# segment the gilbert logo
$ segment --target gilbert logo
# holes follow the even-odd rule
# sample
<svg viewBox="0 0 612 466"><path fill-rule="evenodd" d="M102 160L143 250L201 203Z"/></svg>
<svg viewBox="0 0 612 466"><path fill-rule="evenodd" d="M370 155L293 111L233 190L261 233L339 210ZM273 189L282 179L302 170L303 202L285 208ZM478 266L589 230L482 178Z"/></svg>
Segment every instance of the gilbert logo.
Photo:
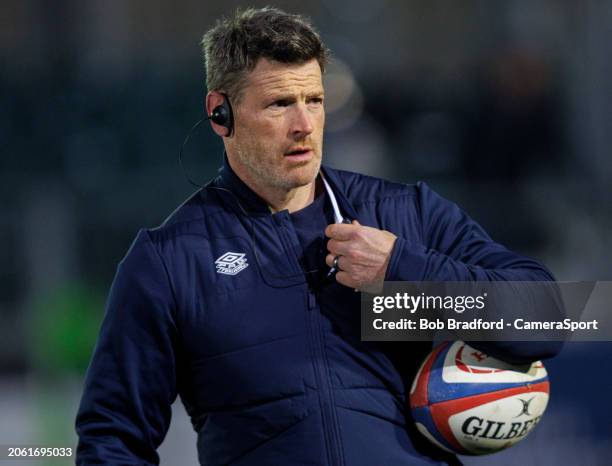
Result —
<svg viewBox="0 0 612 466"><path fill-rule="evenodd" d="M529 413L529 406L535 397L531 397L530 399L526 400L520 399L519 397L519 401L521 401L522 405L522 409L521 413L514 417L519 417L523 415L531 416L531 413Z"/></svg>
<svg viewBox="0 0 612 466"><path fill-rule="evenodd" d="M246 268L248 264L244 253L226 252L215 261L217 272L222 274L229 275L235 275Z"/></svg>

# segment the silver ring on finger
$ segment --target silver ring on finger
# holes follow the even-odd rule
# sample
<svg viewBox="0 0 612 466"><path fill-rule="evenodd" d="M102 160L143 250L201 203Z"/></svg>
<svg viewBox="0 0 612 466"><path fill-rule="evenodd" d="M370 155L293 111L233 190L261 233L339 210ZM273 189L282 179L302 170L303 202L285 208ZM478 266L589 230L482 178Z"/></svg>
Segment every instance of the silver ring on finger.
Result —
<svg viewBox="0 0 612 466"><path fill-rule="evenodd" d="M339 261L340 255L338 255L334 257L333 264L333 269L339 271L341 270L339 266Z"/></svg>

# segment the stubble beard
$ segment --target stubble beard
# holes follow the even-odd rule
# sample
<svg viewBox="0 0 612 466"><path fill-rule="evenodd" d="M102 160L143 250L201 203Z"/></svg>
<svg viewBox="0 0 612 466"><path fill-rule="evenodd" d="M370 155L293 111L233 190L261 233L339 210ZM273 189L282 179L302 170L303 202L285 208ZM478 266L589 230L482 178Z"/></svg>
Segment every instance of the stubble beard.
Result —
<svg viewBox="0 0 612 466"><path fill-rule="evenodd" d="M249 171L256 182L267 187L288 191L307 185L315 179L319 171L321 163L321 157L315 158L294 169L300 171L299 175L285 172L280 165L269 162L264 162L270 160L265 156L271 149L255 144L247 144L236 147L236 155L242 165Z"/></svg>

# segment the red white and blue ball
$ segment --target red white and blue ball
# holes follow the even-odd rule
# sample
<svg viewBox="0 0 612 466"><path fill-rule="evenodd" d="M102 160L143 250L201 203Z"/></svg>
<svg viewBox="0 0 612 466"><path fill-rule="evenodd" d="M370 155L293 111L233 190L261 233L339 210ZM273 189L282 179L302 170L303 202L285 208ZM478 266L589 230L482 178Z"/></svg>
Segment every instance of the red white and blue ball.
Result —
<svg viewBox="0 0 612 466"><path fill-rule="evenodd" d="M454 453L472 455L490 454L507 448L524 439L540 420L547 406L550 387L546 370L540 361L524 366L512 365L489 356L460 341L443 343L434 349L424 361L411 387L410 398L411 413L419 431L438 447Z"/></svg>

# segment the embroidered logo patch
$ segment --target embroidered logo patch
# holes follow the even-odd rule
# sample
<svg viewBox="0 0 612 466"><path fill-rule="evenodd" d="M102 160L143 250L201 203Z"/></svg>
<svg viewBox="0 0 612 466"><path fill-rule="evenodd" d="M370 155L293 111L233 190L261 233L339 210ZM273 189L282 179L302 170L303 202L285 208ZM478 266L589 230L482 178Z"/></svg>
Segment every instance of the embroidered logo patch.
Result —
<svg viewBox="0 0 612 466"><path fill-rule="evenodd" d="M215 261L217 272L218 273L229 275L235 275L246 268L248 265L247 260L244 253L226 252Z"/></svg>

